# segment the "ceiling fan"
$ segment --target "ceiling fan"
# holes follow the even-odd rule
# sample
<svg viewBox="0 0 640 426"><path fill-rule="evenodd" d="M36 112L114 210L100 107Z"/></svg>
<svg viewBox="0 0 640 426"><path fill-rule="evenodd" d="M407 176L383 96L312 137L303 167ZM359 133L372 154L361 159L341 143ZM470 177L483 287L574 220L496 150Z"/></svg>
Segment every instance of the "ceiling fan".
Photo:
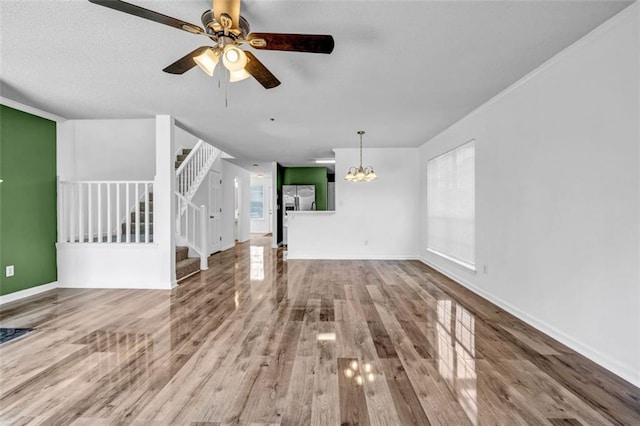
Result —
<svg viewBox="0 0 640 426"><path fill-rule="evenodd" d="M240 45L248 45L259 50L275 50L330 54L334 47L334 38L330 35L268 33L251 33L248 21L240 15L241 0L212 0L212 9L205 11L201 18L204 28L133 4L118 0L88 0L92 3L167 25L193 34L205 36L213 42L214 46L200 46L162 70L172 74L182 74L197 65L206 73L212 77L217 64L221 61L229 74L229 82L240 81L252 76L267 89L280 85L280 81L248 50L240 49Z"/></svg>

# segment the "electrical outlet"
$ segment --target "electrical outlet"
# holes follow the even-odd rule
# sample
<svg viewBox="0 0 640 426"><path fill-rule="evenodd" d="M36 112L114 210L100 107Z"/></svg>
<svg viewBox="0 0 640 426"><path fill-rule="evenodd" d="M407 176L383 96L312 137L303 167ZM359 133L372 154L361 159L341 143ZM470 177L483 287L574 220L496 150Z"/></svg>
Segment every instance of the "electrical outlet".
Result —
<svg viewBox="0 0 640 426"><path fill-rule="evenodd" d="M15 271L14 270L14 265L8 265L10 266L6 266L6 271L5 275L6 277L10 277L14 276Z"/></svg>
<svg viewBox="0 0 640 426"><path fill-rule="evenodd" d="M485 264L483 266L483 272L486 274L488 274L488 266L489 265Z"/></svg>
<svg viewBox="0 0 640 426"><path fill-rule="evenodd" d="M368 240L365 240L364 243L365 246L368 246Z"/></svg>

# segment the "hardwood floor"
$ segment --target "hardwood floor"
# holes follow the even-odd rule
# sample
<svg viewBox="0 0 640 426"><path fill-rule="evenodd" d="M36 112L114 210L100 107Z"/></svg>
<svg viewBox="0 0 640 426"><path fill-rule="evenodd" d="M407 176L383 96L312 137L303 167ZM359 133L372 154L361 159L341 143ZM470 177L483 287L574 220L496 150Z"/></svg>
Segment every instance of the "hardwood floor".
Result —
<svg viewBox="0 0 640 426"><path fill-rule="evenodd" d="M640 390L537 331L417 261L282 261L282 252L269 249L270 238L259 238L209 258L210 269L187 279L174 291L58 289L25 301L3 306L0 312L0 326L34 327L38 330L18 340L0 346L0 424L149 425L153 424L410 425L640 425Z"/></svg>

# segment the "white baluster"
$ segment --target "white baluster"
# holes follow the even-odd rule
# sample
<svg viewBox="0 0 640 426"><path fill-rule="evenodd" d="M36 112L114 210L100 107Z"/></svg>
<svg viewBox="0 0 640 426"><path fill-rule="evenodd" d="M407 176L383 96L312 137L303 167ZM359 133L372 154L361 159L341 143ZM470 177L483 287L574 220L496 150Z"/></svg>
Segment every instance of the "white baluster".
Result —
<svg viewBox="0 0 640 426"><path fill-rule="evenodd" d="M112 242L112 238L111 233L112 233L111 222L111 183L106 183L107 197L107 242L110 243Z"/></svg>
<svg viewBox="0 0 640 426"><path fill-rule="evenodd" d="M116 219L118 222L116 225L117 229L116 230L116 242L119 243L121 242L121 227L119 221L121 208L120 210L120 183L116 183Z"/></svg>
<svg viewBox="0 0 640 426"><path fill-rule="evenodd" d="M208 238L207 221L207 217L208 213L205 205L200 205L200 228L201 226L200 239L201 244L200 253L200 269L204 270L208 269L207 255L208 251Z"/></svg>
<svg viewBox="0 0 640 426"><path fill-rule="evenodd" d="M188 241L189 220L188 211L188 205L187 205L184 216L185 218L185 233L184 231L185 239Z"/></svg>
<svg viewBox="0 0 640 426"><path fill-rule="evenodd" d="M88 228L88 242L92 242L93 234L93 211L92 207L93 195L93 186L90 182L87 185L87 193L88 201L87 206Z"/></svg>
<svg viewBox="0 0 640 426"><path fill-rule="evenodd" d="M196 217L196 213L195 209L192 208L191 213L192 211L192 245L196 247L197 247L196 240L196 234L197 236L196 230L196 226L197 222Z"/></svg>
<svg viewBox="0 0 640 426"><path fill-rule="evenodd" d="M145 243L149 243L149 187L148 183L144 183L145 199L145 218L144 237L144 241Z"/></svg>
<svg viewBox="0 0 640 426"><path fill-rule="evenodd" d="M80 182L76 184L78 187L78 201L77 205L78 223L78 243L84 243L84 234L83 223L84 215L83 188L84 184Z"/></svg>
<svg viewBox="0 0 640 426"><path fill-rule="evenodd" d="M135 242L138 243L140 242L140 237L139 233L140 227L140 205L139 186L136 182L135 185L135 218L134 222L135 226Z"/></svg>
<svg viewBox="0 0 640 426"><path fill-rule="evenodd" d="M102 219L102 184L97 182L97 214L98 230L96 242L101 243L103 234L102 232L103 228Z"/></svg>
<svg viewBox="0 0 640 426"><path fill-rule="evenodd" d="M126 193L126 201L125 218L126 223L125 236L125 241L126 243L130 243L130 231L131 219L130 214L131 210L129 205L131 201L130 200L130 183L125 183Z"/></svg>

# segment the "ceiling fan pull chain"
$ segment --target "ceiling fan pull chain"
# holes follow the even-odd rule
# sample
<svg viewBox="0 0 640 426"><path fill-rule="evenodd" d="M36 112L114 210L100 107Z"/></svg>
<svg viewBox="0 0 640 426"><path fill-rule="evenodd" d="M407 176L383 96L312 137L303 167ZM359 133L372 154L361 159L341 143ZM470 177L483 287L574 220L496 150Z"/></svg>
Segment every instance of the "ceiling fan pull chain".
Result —
<svg viewBox="0 0 640 426"><path fill-rule="evenodd" d="M225 69L225 76L229 78L225 78L225 108L228 108L228 88L229 84L228 82L230 77L230 71Z"/></svg>

